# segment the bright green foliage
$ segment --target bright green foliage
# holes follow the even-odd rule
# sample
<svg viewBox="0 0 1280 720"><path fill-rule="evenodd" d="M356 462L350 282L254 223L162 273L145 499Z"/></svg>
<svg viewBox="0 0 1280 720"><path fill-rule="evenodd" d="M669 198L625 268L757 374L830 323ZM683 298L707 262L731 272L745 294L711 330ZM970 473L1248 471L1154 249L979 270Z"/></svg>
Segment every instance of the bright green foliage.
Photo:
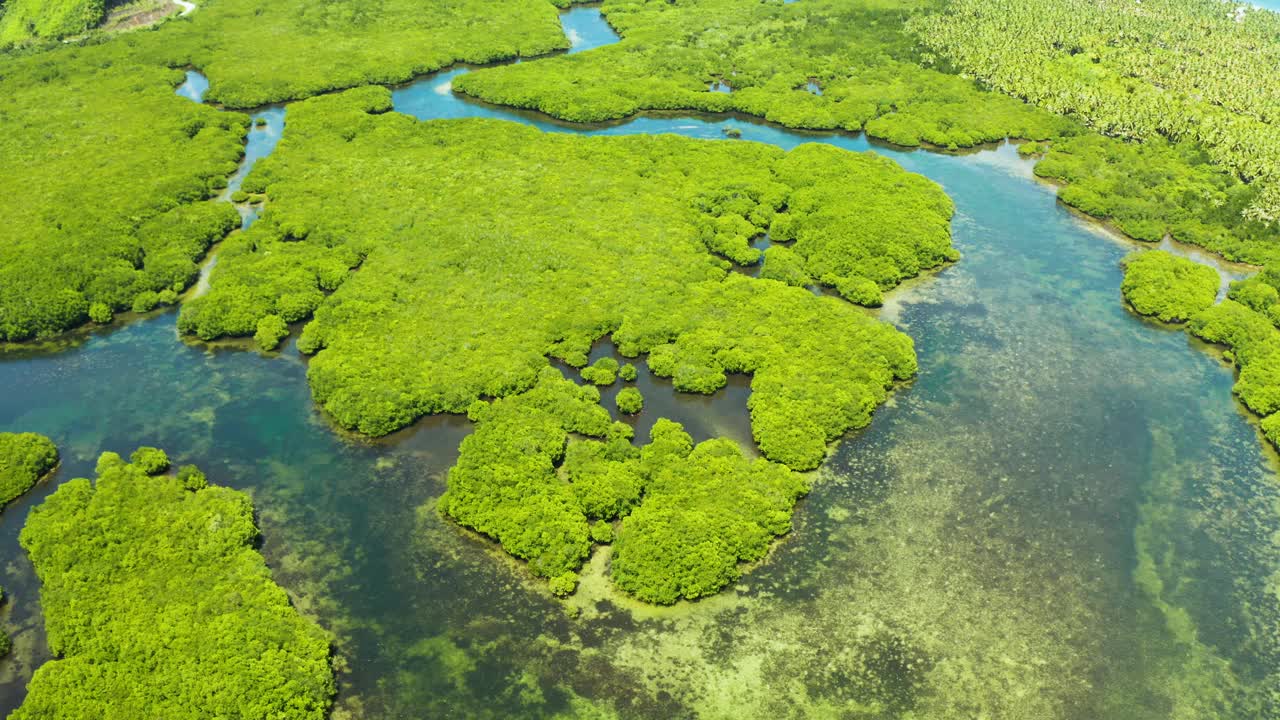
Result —
<svg viewBox="0 0 1280 720"><path fill-rule="evenodd" d="M258 534L248 496L220 486L190 491L173 477L149 475L141 466L126 464L116 454L104 454L96 482L80 479L69 481L32 512L20 537L42 582L41 597L50 649L56 657L34 672L23 706L10 716L15 720L47 719L226 718L323 719L335 691L326 633L297 613L253 546Z"/></svg>
<svg viewBox="0 0 1280 720"><path fill-rule="evenodd" d="M748 460L734 442L724 439L708 440L695 447L679 424L659 419L642 454L648 482L643 503L622 522L611 565L611 577L619 587L647 602L666 604L711 594L738 579L738 562L762 559L774 537L790 531L792 506L808 490L801 475L762 459Z"/></svg>
<svg viewBox="0 0 1280 720"><path fill-rule="evenodd" d="M113 321L114 314L110 306L101 302L96 302L89 306L88 316L91 321L98 324L107 324Z"/></svg>
<svg viewBox="0 0 1280 720"><path fill-rule="evenodd" d="M184 465L177 470L176 477L180 484L187 490L196 491L203 489L208 485L206 475L194 465Z"/></svg>
<svg viewBox="0 0 1280 720"><path fill-rule="evenodd" d="M602 11L624 38L618 43L537 63L485 69L457 78L454 89L497 103L538 110L572 121L597 121L621 118L646 110L741 111L791 127L860 130L901 145L971 146L1012 136L1038 139L1059 135L1073 124L1020 102L979 89L972 81L920 67L912 39L901 30L906 16L919 5L909 1L809 0L790 4L752 0L709 0L673 3L643 0L607 0ZM723 81L732 87L731 93L709 91L710 84ZM809 79L819 80L822 96L805 89Z"/></svg>
<svg viewBox="0 0 1280 720"><path fill-rule="evenodd" d="M158 448L142 446L138 448L131 454L129 459L131 464L148 475L154 475L164 472L170 468L170 462L166 453Z"/></svg>
<svg viewBox="0 0 1280 720"><path fill-rule="evenodd" d="M614 534L612 526L607 522L603 520L598 520L590 525L590 532L592 540L597 543L606 544L612 542L614 538Z"/></svg>
<svg viewBox="0 0 1280 720"><path fill-rule="evenodd" d="M1234 390L1244 404L1255 413L1265 416L1280 410L1280 333L1268 318L1233 300L1228 299L1192 317L1187 330L1208 342L1227 345L1241 370Z"/></svg>
<svg viewBox="0 0 1280 720"><path fill-rule="evenodd" d="M1273 414L1262 419L1260 424L1266 438L1276 447L1280 448L1280 414Z"/></svg>
<svg viewBox="0 0 1280 720"><path fill-rule="evenodd" d="M1213 268L1163 251L1134 252L1124 260L1125 274L1121 287L1123 294L1133 308L1140 314L1154 316L1165 322L1184 322L1196 313L1213 305L1219 285L1219 276Z"/></svg>
<svg viewBox="0 0 1280 720"><path fill-rule="evenodd" d="M1200 142L1214 162L1263 188L1252 196L1246 214L1255 219L1270 222L1280 217L1280 93L1276 67L1280 65L1280 15L1218 0L1144 0L1140 2L1099 2L1095 0L948 0L942 13L917 17L909 24L923 42L955 65L996 88L1052 111L1079 117L1107 135L1149 140L1162 136Z"/></svg>
<svg viewBox="0 0 1280 720"><path fill-rule="evenodd" d="M603 357L581 371L583 379L592 384L600 386L607 386L613 384L617 378L619 363L613 357Z"/></svg>
<svg viewBox="0 0 1280 720"><path fill-rule="evenodd" d="M695 447L680 425L661 418L655 425L648 445L638 449L629 442L630 434L611 425L594 386L577 386L552 368L545 368L533 389L488 403L476 401L467 413L477 424L475 432L462 442L457 464L448 473L448 489L437 506L446 516L498 540L506 551L529 562L531 572L550 579L550 591L561 595L574 592L579 568L593 545L615 539L609 522L625 515L612 568L618 585L645 601L665 604L711 594L738 578L738 562L760 559L774 536L787 532L794 503L807 489L801 475L764 459L746 460L734 442L720 438ZM588 438L570 441L570 432Z"/></svg>
<svg viewBox="0 0 1280 720"><path fill-rule="evenodd" d="M1257 198L1258 187L1240 182L1230 173L1212 164L1201 147L1191 142L1172 144L1159 138L1138 144L1092 134L1055 141L1046 155L1035 167L1036 175L1068 183L1059 193L1059 199L1083 212L1106 220L1128 236L1153 243L1169 235L1178 240L1203 247L1236 261L1263 263L1277 257L1276 233L1259 221L1247 219L1245 211Z"/></svg>
<svg viewBox="0 0 1280 720"><path fill-rule="evenodd" d="M634 414L638 413L642 410L644 402L641 392L636 387L626 387L621 390L616 397L616 403L619 411L625 414Z"/></svg>
<svg viewBox="0 0 1280 720"><path fill-rule="evenodd" d="M846 272L877 287L954 257L945 230L952 206L938 187L876 157L809 143L787 153L759 144L697 141L676 137L582 137L545 133L515 124L476 120L421 123L387 110L390 93L379 87L301 102L290 109L290 130L275 153L257 165L245 184L268 190L272 200L259 222L224 242L208 293L184 304L178 327L203 338L254 334L258 320L273 313L292 323L316 312L298 340L301 351L314 354L308 373L314 397L342 425L372 435L386 434L426 414L465 411L476 398L504 396L530 388L550 356L583 366L593 342L611 333L623 356L651 353L650 368L683 391L712 392L726 384L725 372L752 373L752 425L765 456L798 468L816 467L832 439L867 422L893 382L913 376L916 366L910 338L837 300L728 272L708 244L726 217L764 231L786 206L797 249L834 278ZM355 207L345 198L371 198Z"/></svg>
<svg viewBox="0 0 1280 720"><path fill-rule="evenodd" d="M0 48L39 39L57 39L84 32L101 22L105 8L103 0L9 0L0 7Z"/></svg>
<svg viewBox="0 0 1280 720"><path fill-rule="evenodd" d="M144 313L149 312L159 304L159 297L158 293L151 291L143 291L134 297L131 309L136 313Z"/></svg>
<svg viewBox="0 0 1280 720"><path fill-rule="evenodd" d="M575 573L589 552L591 542L587 519L572 490L556 473L556 465L563 458L569 432L602 438L609 433L610 417L599 403L599 393L594 387L579 387L551 368L543 369L537 385L525 393L471 408L468 414L477 423L475 432L462 441L458 462L448 473L448 489L439 502L440 511L463 525L495 538L509 554L528 560L531 571L540 576L557 579L558 587L568 585L567 575Z"/></svg>
<svg viewBox="0 0 1280 720"><path fill-rule="evenodd" d="M894 380L912 377L916 369L913 347L908 336L885 332L885 325L858 319L845 303L767 281L756 281L735 274L718 283L700 283L691 287L687 298L666 297L644 316L630 315L613 335L623 354L648 349L650 370L659 377L671 377L677 391L710 393L726 385L726 372L752 373L750 408L754 438L765 456L799 470L817 467L825 456L827 443L852 428L866 426L875 407L884 401Z"/></svg>
<svg viewBox="0 0 1280 720"><path fill-rule="evenodd" d="M100 323L112 312L131 308L140 292L179 292L196 279L198 261L212 243L240 224L236 211L223 203L196 203L224 186L240 155L248 118L176 97L172 91L183 75L175 67L197 66L212 79L206 99L235 107L249 107L372 82L397 82L459 61L484 62L517 55L535 55L568 46L552 3L541 0L433 0L429 2L345 0L318 5L300 0L265 3L250 0L201 1L200 11L152 32L137 33L82 47L55 45L38 54L0 56L0 187L0 213L6 220L0 232L0 341L47 337L87 322L91 304ZM31 7L50 18L75 16L75 0L11 0L0 27L29 23ZM47 29L42 36L70 31Z"/></svg>
<svg viewBox="0 0 1280 720"><path fill-rule="evenodd" d="M546 0L348 0L319 4L302 0L279 0L268 4L252 0L219 0L207 4L183 23L171 23L144 44L146 55L166 65L199 67L212 81L205 99L240 109L362 85L397 83L460 62L479 64L517 56L529 57L569 47L554 6Z"/></svg>
<svg viewBox="0 0 1280 720"><path fill-rule="evenodd" d="M1035 141L1029 141L1018 145L1018 152L1020 156L1028 157L1042 154L1047 149L1047 144Z"/></svg>
<svg viewBox="0 0 1280 720"><path fill-rule="evenodd" d="M815 163L812 154L792 152L779 164L776 177L793 189L787 200L787 212L774 214L769 230L773 242L795 242L788 250L804 260L804 273L839 291L845 298L857 304L879 306L881 293L924 271L960 257L951 245L949 221L955 209L950 199L925 177L897 172L897 166L885 157L832 153ZM796 284L800 277L784 254L780 273L788 284ZM878 172L866 172L868 163L880 166ZM857 176L859 181L847 184L846 178ZM774 277L766 257L765 270ZM914 219L910 222L901 222L903 216Z"/></svg>
<svg viewBox="0 0 1280 720"><path fill-rule="evenodd" d="M262 317L258 320L254 337L259 348L265 351L270 351L278 347L281 341L289 335L289 329L287 323L278 315L273 314Z"/></svg>
<svg viewBox="0 0 1280 720"><path fill-rule="evenodd" d="M779 281L791 286L804 287L814 283L813 279L805 268L805 262L804 258L788 247L780 245L771 245L764 253L760 277Z"/></svg>
<svg viewBox="0 0 1280 720"><path fill-rule="evenodd" d="M1275 325L1280 326L1280 275L1280 269L1270 267L1244 280L1232 283L1228 294L1230 298L1265 316Z"/></svg>
<svg viewBox="0 0 1280 720"><path fill-rule="evenodd" d="M183 75L175 70L129 61L123 41L85 48L63 48L36 55L0 57L0 188L0 215L6 219L0 227L0 342L52 335L89 321L110 322L112 312L131 309L141 293L182 290L198 277L197 261L211 244L240 223L235 209L223 203L203 203L236 167L247 120L243 115L218 111L173 95L173 87Z"/></svg>
<svg viewBox="0 0 1280 720"><path fill-rule="evenodd" d="M588 442L574 442L568 447L562 467L562 476L570 482L572 491L584 515L590 518L611 519L625 515L639 502L644 486L638 451L628 442L620 437L604 443Z"/></svg>
<svg viewBox="0 0 1280 720"><path fill-rule="evenodd" d="M578 575L574 572L570 571L564 573L549 580L548 586L552 593L559 596L566 596L571 594L576 590L578 582Z"/></svg>
<svg viewBox="0 0 1280 720"><path fill-rule="evenodd" d="M0 509L27 491L43 476L55 467L60 459L56 446L46 437L33 433L0 433Z"/></svg>
<svg viewBox="0 0 1280 720"><path fill-rule="evenodd" d="M619 369L618 374L621 379L626 382L634 382L638 376L638 371L634 364L630 363L624 363Z"/></svg>

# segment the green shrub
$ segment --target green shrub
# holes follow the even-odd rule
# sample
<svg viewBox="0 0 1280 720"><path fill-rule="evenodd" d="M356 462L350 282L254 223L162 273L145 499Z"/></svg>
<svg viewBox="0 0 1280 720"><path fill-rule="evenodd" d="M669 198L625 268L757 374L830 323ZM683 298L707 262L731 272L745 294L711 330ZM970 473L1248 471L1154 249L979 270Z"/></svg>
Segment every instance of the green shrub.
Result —
<svg viewBox="0 0 1280 720"><path fill-rule="evenodd" d="M107 43L60 47L42 52L0 54L0 95L6 107L0 114L0 157L23 160L0 164L0 187L39 188L31 193L0 192L0 214L9 220L0 227L0 341L18 341L52 336L88 322L109 323L112 313L131 309L139 295L188 286L197 276L199 263L210 244L240 224L233 206L206 201L216 181L231 173L242 150L245 116L198 105L172 93L180 71L140 58L138 47L122 40ZM129 37L151 44L161 33L136 33Z"/></svg>
<svg viewBox="0 0 1280 720"><path fill-rule="evenodd" d="M264 351L271 351L278 347L282 340L289 335L289 327L279 315L268 315L261 318L257 323L254 337L258 347Z"/></svg>
<svg viewBox="0 0 1280 720"><path fill-rule="evenodd" d="M0 509L29 490L42 477L50 471L58 464L59 456L56 446L46 437L33 433L0 433Z"/></svg>
<svg viewBox="0 0 1280 720"><path fill-rule="evenodd" d="M591 365L582 369L581 373L584 380L595 385L604 386L610 385L616 381L619 363L611 357L602 357Z"/></svg>
<svg viewBox="0 0 1280 720"><path fill-rule="evenodd" d="M456 77L453 88L490 102L537 110L570 121L589 122L617 119L648 110L738 111L796 128L860 130L902 145L970 146L1015 137L1039 139L1055 136L1074 125L1045 111L983 89L968 79L922 67L916 40L904 31L905 7L894 3L850 2L749 2L726 0L672 3L612 0L603 9L622 36L621 42L581 53L515 65L487 68ZM733 93L707 92L710 82L732 76ZM822 85L821 97L803 88L811 78ZM736 129L723 133L734 138Z"/></svg>
<svg viewBox="0 0 1280 720"><path fill-rule="evenodd" d="M571 572L566 572L549 580L549 588L553 594L560 596L566 596L571 594L576 590L579 579L577 573Z"/></svg>
<svg viewBox="0 0 1280 720"><path fill-rule="evenodd" d="M612 526L607 522L603 520L598 520L590 525L590 532L593 542L604 544L612 542L614 538L614 534Z"/></svg>
<svg viewBox="0 0 1280 720"><path fill-rule="evenodd" d="M176 477L180 484L187 490L198 491L208 486L206 475L194 465L184 465L177 470Z"/></svg>
<svg viewBox="0 0 1280 720"><path fill-rule="evenodd" d="M649 444L637 449L598 404L600 394L593 386L579 387L553 369L545 369L532 390L488 403L474 403L470 414L478 426L462 443L457 463L448 473L447 490L437 506L444 515L498 540L509 554L528 560L532 573L549 578L552 592L565 595L576 588L577 572L594 544L615 540L610 521L624 517L616 542L612 576L619 587L648 602L665 604L712 594L738 578L738 563L762 558L773 538L788 531L793 504L807 490L802 476L779 464L745 458L734 442L720 438L695 446L680 425L662 418L653 426ZM586 437L570 442L570 432Z"/></svg>
<svg viewBox="0 0 1280 720"><path fill-rule="evenodd" d="M650 444L641 451L647 479L644 501L624 519L616 538L610 576L620 588L649 603L670 604L682 599L694 599L714 593L739 578L738 562L761 559L775 536L789 532L792 506L808 490L801 475L762 459L748 460L734 442L718 438L695 446L679 425L663 419L654 424Z"/></svg>
<svg viewBox="0 0 1280 720"><path fill-rule="evenodd" d="M170 468L170 462L165 452L157 448L144 446L136 449L130 456L130 464L148 475L156 475L164 472Z"/></svg>
<svg viewBox="0 0 1280 720"><path fill-rule="evenodd" d="M212 485L192 492L173 476L152 475L153 465L125 464L114 454L98 463L102 470L95 482L80 478L66 483L32 511L19 537L42 584L40 595L49 646L55 657L33 673L23 705L10 716L16 720L43 718L140 717L186 718L234 716L288 720L321 720L327 715L335 691L328 636L294 609L254 547L258 535L248 495ZM144 448L148 460L164 453Z"/></svg>
<svg viewBox="0 0 1280 720"><path fill-rule="evenodd" d="M149 312L155 308L159 303L160 299L157 293L150 291L145 291L135 296L132 305L132 311L139 314Z"/></svg>
<svg viewBox="0 0 1280 720"><path fill-rule="evenodd" d="M114 314L110 306L104 303L98 302L90 305L88 313L90 320L99 324L110 324L114 318Z"/></svg>
<svg viewBox="0 0 1280 720"><path fill-rule="evenodd" d="M1133 253L1124 259L1125 273L1121 288L1130 305L1140 314L1154 316L1165 322L1183 322L1214 304L1219 286L1219 276L1214 268L1158 250Z"/></svg>
<svg viewBox="0 0 1280 720"><path fill-rule="evenodd" d="M726 385L728 372L752 375L752 427L764 455L798 469L817 467L833 439L866 423L893 383L915 374L914 352L908 337L850 307L783 284L731 274L708 248L708 233L749 224L748 238L778 226L805 267L838 283L856 282L877 294L907 277L957 257L948 235L952 204L938 186L881 158L808 143L788 152L754 143L709 143L675 137L578 137L485 120L422 124L388 112L389 91L365 88L297 103L290 108L290 141L256 165L248 181L272 187L272 210L244 233L234 233L222 244L208 293L183 303L178 329L205 339L254 335L262 318L276 314L288 323L309 318L298 348L311 355L307 376L315 399L342 426L374 436L389 433L428 413L463 413L479 397L506 397L530 389L551 358L583 366L594 343L610 336L626 358L648 354L649 368L683 392L713 392ZM589 381L613 382L619 367L611 361L587 368ZM344 197L379 196L379 203L353 211ZM550 226L545 207L565 208ZM391 156L405 160L388 165L374 160ZM583 194L584 182L603 189Z"/></svg>
<svg viewBox="0 0 1280 720"><path fill-rule="evenodd" d="M644 404L643 397L640 391L634 387L624 387L618 394L616 398L616 403L619 411L625 414L631 415L639 413L642 409Z"/></svg>
<svg viewBox="0 0 1280 720"><path fill-rule="evenodd" d="M618 374L621 379L626 382L634 382L638 377L638 371L635 365L631 363L624 363L619 369Z"/></svg>
<svg viewBox="0 0 1280 720"><path fill-rule="evenodd" d="M105 8L103 0L9 0L0 6L0 48L22 44L37 40L55 40L85 32L98 24L104 18Z"/></svg>

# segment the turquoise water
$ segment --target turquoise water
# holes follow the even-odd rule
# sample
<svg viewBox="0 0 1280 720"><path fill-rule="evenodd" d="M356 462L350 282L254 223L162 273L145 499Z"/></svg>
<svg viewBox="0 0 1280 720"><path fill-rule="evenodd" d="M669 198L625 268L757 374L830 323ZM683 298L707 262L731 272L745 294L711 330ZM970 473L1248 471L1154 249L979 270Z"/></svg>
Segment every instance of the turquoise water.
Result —
<svg viewBox="0 0 1280 720"><path fill-rule="evenodd" d="M571 44L569 55L616 42L620 39L616 32L603 20L598 7L589 7L580 5L561 13L560 17L565 33Z"/></svg>
<svg viewBox="0 0 1280 720"><path fill-rule="evenodd" d="M493 546L416 507L436 497L469 423L456 417L430 418L381 441L356 438L335 430L310 401L303 360L292 347L265 356L240 343L192 344L176 336L173 311L80 336L57 353L12 350L0 356L0 427L47 433L64 451L60 472L0 516L8 617L17 650L0 668L0 711L16 708L32 668L47 659L31 568L15 541L24 516L60 481L90 472L98 452L154 444L207 469L211 480L252 492L263 532L263 554L299 606L336 634L341 668L340 717L395 718L461 717L822 718L1266 718L1253 689L1277 691L1279 610L1274 587L1280 572L1280 499L1274 461L1231 396L1232 371L1184 335L1135 318L1119 302L1119 258L1132 249L1064 210L1009 144L962 155L900 150L846 135L800 133L733 117L649 117L587 129L465 101L448 90L456 68L394 91L396 109L426 119L484 116L530 123L547 131L610 134L666 132L724 141L726 128L787 149L807 141L881 153L941 184L955 201L954 240L963 260L892 293L880 315L914 337L922 371L864 430L844 440L796 512L794 533L736 588L704 602L667 609L644 608L609 592L598 556L575 599L561 604ZM742 379L712 398L680 396L642 370L646 409L637 424L666 414L689 424L698 436L749 437Z"/></svg>

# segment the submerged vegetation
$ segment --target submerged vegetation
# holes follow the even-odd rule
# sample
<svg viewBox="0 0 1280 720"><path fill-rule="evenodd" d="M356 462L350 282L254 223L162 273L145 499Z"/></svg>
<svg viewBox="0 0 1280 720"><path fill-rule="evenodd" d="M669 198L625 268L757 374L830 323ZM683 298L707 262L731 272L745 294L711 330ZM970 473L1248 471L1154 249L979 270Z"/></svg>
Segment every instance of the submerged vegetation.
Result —
<svg viewBox="0 0 1280 720"><path fill-rule="evenodd" d="M380 436L427 414L466 411L478 424L450 474L441 512L495 539L561 593L570 593L592 545L614 534L598 523L627 516L617 533L617 585L644 600L663 603L710 594L737 578L738 563L761 558L771 538L789 529L791 508L805 484L791 471L815 468L833 439L865 425L894 382L912 377L917 367L910 338L840 301L781 283L728 272L731 265L760 259L750 240L768 231L825 283L868 305L905 278L955 258L947 229L953 206L935 185L879 158L809 144L787 153L759 144L702 142L675 137L579 138L490 121L420 122L388 110L388 91L372 87L299 103L290 111L290 131L274 154L256 166L244 186L271 199L259 222L225 241L207 293L183 305L178 328L202 338L262 333L266 324L307 320L298 348L312 355L308 375L315 398L342 426ZM637 374L610 356L586 365L592 344L609 336L625 358L647 354L648 368L680 391L710 394L726 386L728 373L750 373L752 432L766 460L747 460L730 440L694 447L678 425L660 424L644 450L631 447L627 425L612 425L595 387L579 387L550 368L549 357L579 368L584 382L605 387ZM630 387L618 395L618 409L631 414L644 407L639 392ZM367 196L358 214L340 199ZM570 432L594 439L566 444Z"/></svg>
<svg viewBox="0 0 1280 720"><path fill-rule="evenodd" d="M128 463L114 453L104 453L98 461L97 480L71 479L32 512L20 536L42 583L41 596L49 644L57 658L39 668L30 682L27 699L11 718L83 718L196 717L320 719L326 717L334 692L327 635L292 608L284 591L276 585L254 545L258 534L249 497L237 491L192 482L196 472L184 468L183 478L162 475L169 461L157 448L141 448Z"/></svg>
<svg viewBox="0 0 1280 720"><path fill-rule="evenodd" d="M1261 417L1261 428L1268 439L1280 447L1280 355L1280 332L1275 325L1280 316L1276 274L1269 270L1249 279L1232 284L1228 298L1215 305L1213 301L1217 286L1216 273L1211 269L1161 251L1143 253L1129 260L1124 283L1124 295L1140 313L1159 316L1162 320L1187 320L1187 331L1208 342L1226 347L1225 358L1239 367L1239 376L1233 390L1247 408Z"/></svg>
<svg viewBox="0 0 1280 720"><path fill-rule="evenodd" d="M294 323L315 314L299 339L299 349L313 355L308 374L315 398L342 426L381 436L430 413L463 413L474 400L528 390L552 357L582 368L592 343L610 334L625 357L648 353L650 368L681 391L711 393L726 385L726 373L752 374L752 429L765 456L802 470L818 466L830 440L867 423L891 384L916 372L909 338L841 302L778 283L731 274L721 254L756 261L750 238L785 225L797 253L834 285L881 290L954 257L946 225L953 207L936 185L876 157L807 144L788 153L764 145L691 141L680 137L581 138L492 121L420 122L388 110L389 92L371 87L300 103L290 110L290 131L274 154L256 166L244 187L270 195L268 208L257 224L225 241L208 293L183 305L179 330L205 338L252 335L268 315ZM618 367L600 363L583 373L592 382L613 383ZM366 197L357 214L343 198Z"/></svg>
<svg viewBox="0 0 1280 720"><path fill-rule="evenodd" d="M1131 306L1140 314L1154 316L1164 322L1183 322L1214 303L1219 285L1218 274L1213 268L1163 251L1139 251L1124 259L1125 275L1121 289Z"/></svg>
<svg viewBox="0 0 1280 720"><path fill-rule="evenodd" d="M796 128L859 130L900 145L931 144L946 147L968 147L1012 136L1039 139L1071 132L1076 124L1023 103L979 88L973 81L922 67L911 36L902 30L909 13L922 7L914 2L848 2L844 0L806 0L796 3L719 0L674 3L609 0L603 9L611 25L623 36L621 43L529 64L483 69L458 78L454 89L491 102L538 110L572 122L612 120L651 110L740 111Z"/></svg>
<svg viewBox="0 0 1280 720"><path fill-rule="evenodd" d="M738 563L762 559L774 537L790 531L793 504L808 490L804 478L784 466L761 459L746 459L737 444L727 439L711 439L695 446L679 424L660 419L652 428L650 443L640 450L638 468L643 479L644 499L621 523L611 564L611 577L618 586L642 600L662 604L709 595L738 579Z"/></svg>

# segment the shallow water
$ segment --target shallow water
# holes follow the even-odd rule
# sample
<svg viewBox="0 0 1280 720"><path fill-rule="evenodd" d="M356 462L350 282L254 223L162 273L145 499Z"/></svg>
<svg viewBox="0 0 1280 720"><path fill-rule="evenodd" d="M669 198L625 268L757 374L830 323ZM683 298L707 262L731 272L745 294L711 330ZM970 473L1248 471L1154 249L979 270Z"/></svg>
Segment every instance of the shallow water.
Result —
<svg viewBox="0 0 1280 720"><path fill-rule="evenodd" d="M572 46L567 52L571 54L614 43L620 39L616 32L603 20L598 6L590 6L578 5L560 14L561 24Z"/></svg>
<svg viewBox="0 0 1280 720"><path fill-rule="evenodd" d="M15 542L23 517L60 481L90 472L97 453L149 444L167 448L176 463L199 463L215 481L253 493L271 567L299 605L336 633L343 665L339 717L578 717L829 718L903 717L1073 718L1264 717L1235 686L1275 685L1277 605L1267 586L1280 578L1280 499L1273 460L1231 397L1232 371L1184 335L1130 316L1119 299L1120 260L1132 245L1107 239L1062 207L1009 144L961 156L879 147L858 136L800 133L732 117L646 117L606 127L580 128L465 101L448 91L458 68L395 90L396 109L424 118L493 117L527 122L549 131L612 134L664 132L721 140L727 128L786 149L810 141L878 152L941 183L957 204L953 231L961 262L892 293L880 315L914 337L922 371L863 431L844 440L796 512L794 532L736 588L694 605L649 609L610 593L597 555L577 597L561 604L491 544L415 508L437 496L468 422L434 417L381 441L358 439L334 430L309 400L304 362L292 347L268 357L234 343L208 348L176 337L173 312L87 336L60 354L0 354L0 429L48 433L64 452L58 475L0 515L0 543L16 653L0 667L0 711L18 705L31 669L47 658L30 564ZM638 430L663 413L689 423L696 434L749 438L742 379L712 398L677 395L641 369L646 405Z"/></svg>

